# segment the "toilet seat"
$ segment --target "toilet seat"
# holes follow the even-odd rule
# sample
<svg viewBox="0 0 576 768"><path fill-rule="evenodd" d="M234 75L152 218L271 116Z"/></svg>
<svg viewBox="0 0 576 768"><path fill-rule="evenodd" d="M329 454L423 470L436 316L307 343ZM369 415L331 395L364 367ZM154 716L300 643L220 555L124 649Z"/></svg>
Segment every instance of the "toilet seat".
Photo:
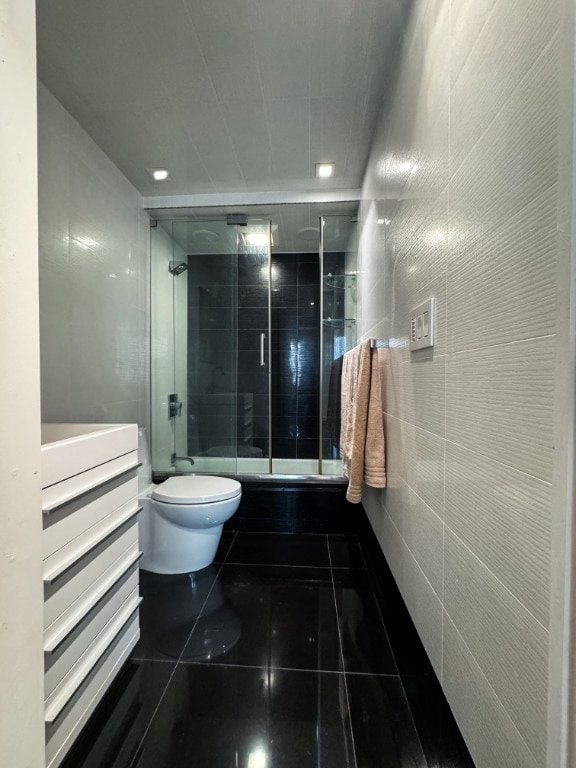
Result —
<svg viewBox="0 0 576 768"><path fill-rule="evenodd" d="M241 487L240 483L232 479L214 476L200 475L187 475L183 476L172 477L155 487L151 494L151 499L170 504L191 505L222 501L234 498L241 495Z"/></svg>

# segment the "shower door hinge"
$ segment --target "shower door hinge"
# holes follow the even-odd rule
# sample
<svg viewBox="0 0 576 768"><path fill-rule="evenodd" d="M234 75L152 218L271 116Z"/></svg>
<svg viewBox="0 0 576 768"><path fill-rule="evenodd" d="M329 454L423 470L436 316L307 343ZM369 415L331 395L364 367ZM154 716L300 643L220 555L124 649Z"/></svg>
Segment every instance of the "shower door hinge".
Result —
<svg viewBox="0 0 576 768"><path fill-rule="evenodd" d="M157 220L151 219L150 222L150 228L156 228L158 223Z"/></svg>
<svg viewBox="0 0 576 768"><path fill-rule="evenodd" d="M168 395L168 412L169 418L173 418L181 415L182 409L182 403L178 401L178 395L175 393Z"/></svg>

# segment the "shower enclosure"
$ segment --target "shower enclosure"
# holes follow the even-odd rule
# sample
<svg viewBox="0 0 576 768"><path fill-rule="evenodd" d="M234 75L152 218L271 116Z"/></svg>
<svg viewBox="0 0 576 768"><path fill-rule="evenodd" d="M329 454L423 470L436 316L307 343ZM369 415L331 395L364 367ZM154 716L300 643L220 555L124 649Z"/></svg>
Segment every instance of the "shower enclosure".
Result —
<svg viewBox="0 0 576 768"><path fill-rule="evenodd" d="M288 213L281 216L261 217L236 214L214 218L156 220L151 229L151 440L153 469L157 472L196 472L234 475L299 476L342 476L338 450L341 356L356 342L356 224L353 215L322 216L291 234Z"/></svg>

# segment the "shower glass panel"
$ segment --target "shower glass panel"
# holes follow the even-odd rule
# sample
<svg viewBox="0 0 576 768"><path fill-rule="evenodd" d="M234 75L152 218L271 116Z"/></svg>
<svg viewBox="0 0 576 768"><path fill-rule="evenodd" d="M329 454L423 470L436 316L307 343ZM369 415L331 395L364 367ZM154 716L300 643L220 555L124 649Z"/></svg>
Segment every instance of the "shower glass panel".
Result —
<svg viewBox="0 0 576 768"><path fill-rule="evenodd" d="M153 466L156 471L224 473L268 473L270 469L270 408L269 247L270 223L266 220L249 219L245 225L204 219L158 221L152 236L152 322L153 352L152 386L153 392Z"/></svg>
<svg viewBox="0 0 576 768"><path fill-rule="evenodd" d="M249 215L236 213L225 218L220 208L211 215L157 221L151 230L152 454L154 471L241 475L308 476L342 476L339 448L340 422L340 377L343 354L356 344L356 284L357 228L353 205L344 204L341 211L330 215L318 205L268 206Z"/></svg>
<svg viewBox="0 0 576 768"><path fill-rule="evenodd" d="M321 426L322 431L321 450L321 473L325 475L342 475L342 466L339 449L341 378L343 355L355 346L357 337L356 327L357 309L357 220L355 216L345 215L322 216L321 262L322 266L322 343L321 378L322 403Z"/></svg>

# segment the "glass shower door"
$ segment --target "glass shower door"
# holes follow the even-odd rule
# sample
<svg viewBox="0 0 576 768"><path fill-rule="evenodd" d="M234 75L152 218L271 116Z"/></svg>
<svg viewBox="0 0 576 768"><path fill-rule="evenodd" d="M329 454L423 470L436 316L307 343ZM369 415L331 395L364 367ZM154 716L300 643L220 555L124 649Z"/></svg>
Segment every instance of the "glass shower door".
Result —
<svg viewBox="0 0 576 768"><path fill-rule="evenodd" d="M321 422L321 474L341 476L343 467L340 457L340 425L341 378L343 355L355 346L357 335L356 326L357 306L357 225L355 216L345 215L322 216L321 262L322 266L322 303L321 378L322 405Z"/></svg>
<svg viewBox="0 0 576 768"><path fill-rule="evenodd" d="M251 221L241 225L223 220L176 221L171 222L174 253L174 378L181 411L174 419L174 466L178 471L234 474L269 472L269 466L269 221ZM187 266L178 273L179 260Z"/></svg>

